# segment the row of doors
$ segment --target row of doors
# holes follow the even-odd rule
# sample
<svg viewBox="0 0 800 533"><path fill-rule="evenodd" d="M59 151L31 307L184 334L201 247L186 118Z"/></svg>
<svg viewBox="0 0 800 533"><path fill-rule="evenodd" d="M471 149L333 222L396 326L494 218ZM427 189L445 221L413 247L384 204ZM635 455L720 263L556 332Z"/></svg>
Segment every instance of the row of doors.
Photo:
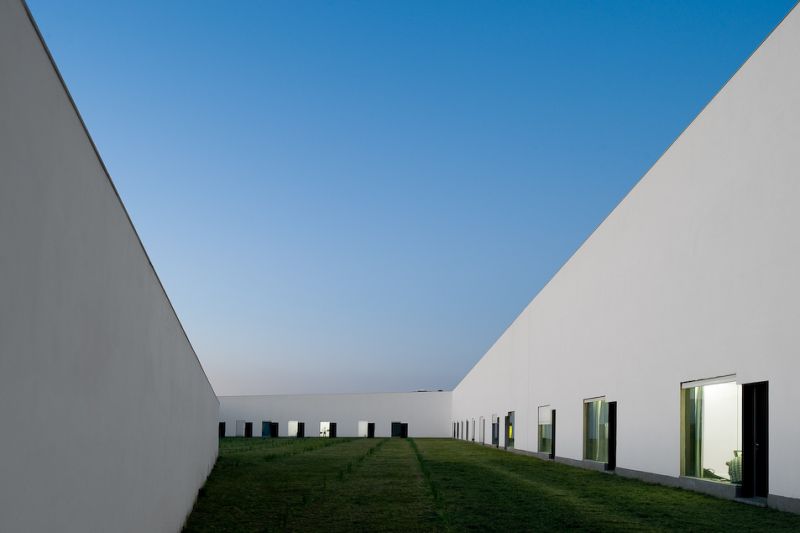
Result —
<svg viewBox="0 0 800 533"><path fill-rule="evenodd" d="M768 493L768 382L742 384L742 484L740 493L741 497L767 497ZM608 402L608 451L605 469L610 471L616 469L617 455L617 401ZM505 448L514 448L514 411L505 415ZM557 420L556 411L554 408L551 412L551 447L549 456L552 460L556 457L557 431ZM499 448L500 418L492 416L492 445ZM454 433L461 433L454 429Z"/></svg>
<svg viewBox="0 0 800 533"><path fill-rule="evenodd" d="M267 438L279 437L279 422L263 421L261 436ZM408 424L400 422L391 422L391 433L392 437L397 437L408 438ZM253 422L244 422L244 437L248 438L252 438L253 434ZM337 423L331 422L329 426L328 436L331 438L337 437ZM367 425L367 438L375 438L375 423L369 422ZM218 427L218 438L224 438L226 434L226 422L219 422ZM305 437L305 426L304 422L298 422L297 429L297 437Z"/></svg>

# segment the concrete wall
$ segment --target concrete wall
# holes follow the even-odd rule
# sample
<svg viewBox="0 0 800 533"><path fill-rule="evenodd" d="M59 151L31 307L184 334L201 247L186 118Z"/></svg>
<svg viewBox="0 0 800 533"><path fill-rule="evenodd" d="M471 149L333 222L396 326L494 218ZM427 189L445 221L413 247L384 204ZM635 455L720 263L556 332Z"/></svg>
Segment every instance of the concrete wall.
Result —
<svg viewBox="0 0 800 533"><path fill-rule="evenodd" d="M0 0L0 422L0 532L70 531L178 532L216 458L218 401L144 251L109 178L23 4L18 0Z"/></svg>
<svg viewBox="0 0 800 533"><path fill-rule="evenodd" d="M408 437L451 437L450 417L451 413L451 392L436 392L353 394L271 395L263 396L221 396L219 420L226 423L226 436L236 436L236 419L253 423L253 436L261 436L261 421L279 422L279 436L288 436L289 421L305 422L305 437L315 437L319 435L320 421L337 422L337 436L342 437L358 437L358 421L374 422L376 426L376 437L386 437L391 435L391 421L408 423Z"/></svg>
<svg viewBox="0 0 800 533"><path fill-rule="evenodd" d="M516 447L536 452L537 406L548 404L557 410L557 454L566 458L582 459L582 399L603 395L618 403L618 467L675 477L680 475L680 383L734 373L739 383L769 380L770 401L770 450L769 491L774 495L800 499L800 426L797 422L800 328L800 144L800 10L795 8L620 204L510 326L453 391L453 420L487 418L494 414L516 411Z"/></svg>

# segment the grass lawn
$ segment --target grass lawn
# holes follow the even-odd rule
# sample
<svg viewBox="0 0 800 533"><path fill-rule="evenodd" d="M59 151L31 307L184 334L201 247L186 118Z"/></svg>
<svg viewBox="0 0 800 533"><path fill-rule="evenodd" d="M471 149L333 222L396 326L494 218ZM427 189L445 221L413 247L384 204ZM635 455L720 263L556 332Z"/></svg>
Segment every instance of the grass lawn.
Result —
<svg viewBox="0 0 800 533"><path fill-rule="evenodd" d="M718 499L683 490L657 486L593 471L589 471L451 439L242 439L221 439L219 458L187 522L185 532L248 531L427 531L494 530L507 532L576 529L598 531L641 530L690 530L699 531L758 530L800 530L800 516Z"/></svg>

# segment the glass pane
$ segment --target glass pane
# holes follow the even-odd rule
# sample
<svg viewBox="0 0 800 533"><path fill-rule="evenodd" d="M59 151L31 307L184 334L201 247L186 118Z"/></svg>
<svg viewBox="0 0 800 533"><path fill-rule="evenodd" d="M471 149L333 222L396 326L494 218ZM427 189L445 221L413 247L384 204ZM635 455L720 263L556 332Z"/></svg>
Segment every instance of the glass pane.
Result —
<svg viewBox="0 0 800 533"><path fill-rule="evenodd" d="M683 389L682 394L683 421L682 428L682 475L724 482L741 483L742 461L741 438L741 387L734 382L730 382Z"/></svg>
<svg viewBox="0 0 800 533"><path fill-rule="evenodd" d="M544 453L551 453L552 449L552 430L551 419L552 411L550 406L539 407L538 417L539 421L538 428L538 451Z"/></svg>
<svg viewBox="0 0 800 533"><path fill-rule="evenodd" d="M594 461L603 462L607 462L608 454L608 405L606 401L602 400L584 402L584 459Z"/></svg>

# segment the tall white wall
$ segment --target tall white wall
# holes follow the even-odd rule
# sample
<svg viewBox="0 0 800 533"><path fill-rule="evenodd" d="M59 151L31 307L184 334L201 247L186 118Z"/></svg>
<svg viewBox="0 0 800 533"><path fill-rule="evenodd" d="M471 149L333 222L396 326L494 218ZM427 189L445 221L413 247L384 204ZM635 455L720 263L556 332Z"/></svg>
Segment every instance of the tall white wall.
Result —
<svg viewBox="0 0 800 533"><path fill-rule="evenodd" d="M243 420L253 423L253 436L260 436L262 421L279 422L279 436L287 436L289 421L305 422L305 437L315 437L319 435L320 421L337 422L337 437L358 437L358 421L375 422L376 437L391 436L391 422L408 422L408 437L449 437L453 433L450 425L451 411L451 391L439 392L385 393L365 394L318 394L296 395L236 396L220 396L219 420L226 423L226 436L235 436L236 420Z"/></svg>
<svg viewBox="0 0 800 533"><path fill-rule="evenodd" d="M219 403L142 247L120 201L23 4L18 0L0 0L0 423L0 532L89 531L178 532L216 458L216 421Z"/></svg>
<svg viewBox="0 0 800 533"><path fill-rule="evenodd" d="M796 8L676 141L613 212L518 317L453 392L453 420L463 420L516 411L516 448L536 451L536 407L549 403L557 412L557 455L580 460L582 455L582 399L602 395L618 403L618 467L672 476L679 476L680 382L735 373L738 383L769 380L770 493L800 499L800 426L797 422L800 328L800 75L800 11Z"/></svg>

